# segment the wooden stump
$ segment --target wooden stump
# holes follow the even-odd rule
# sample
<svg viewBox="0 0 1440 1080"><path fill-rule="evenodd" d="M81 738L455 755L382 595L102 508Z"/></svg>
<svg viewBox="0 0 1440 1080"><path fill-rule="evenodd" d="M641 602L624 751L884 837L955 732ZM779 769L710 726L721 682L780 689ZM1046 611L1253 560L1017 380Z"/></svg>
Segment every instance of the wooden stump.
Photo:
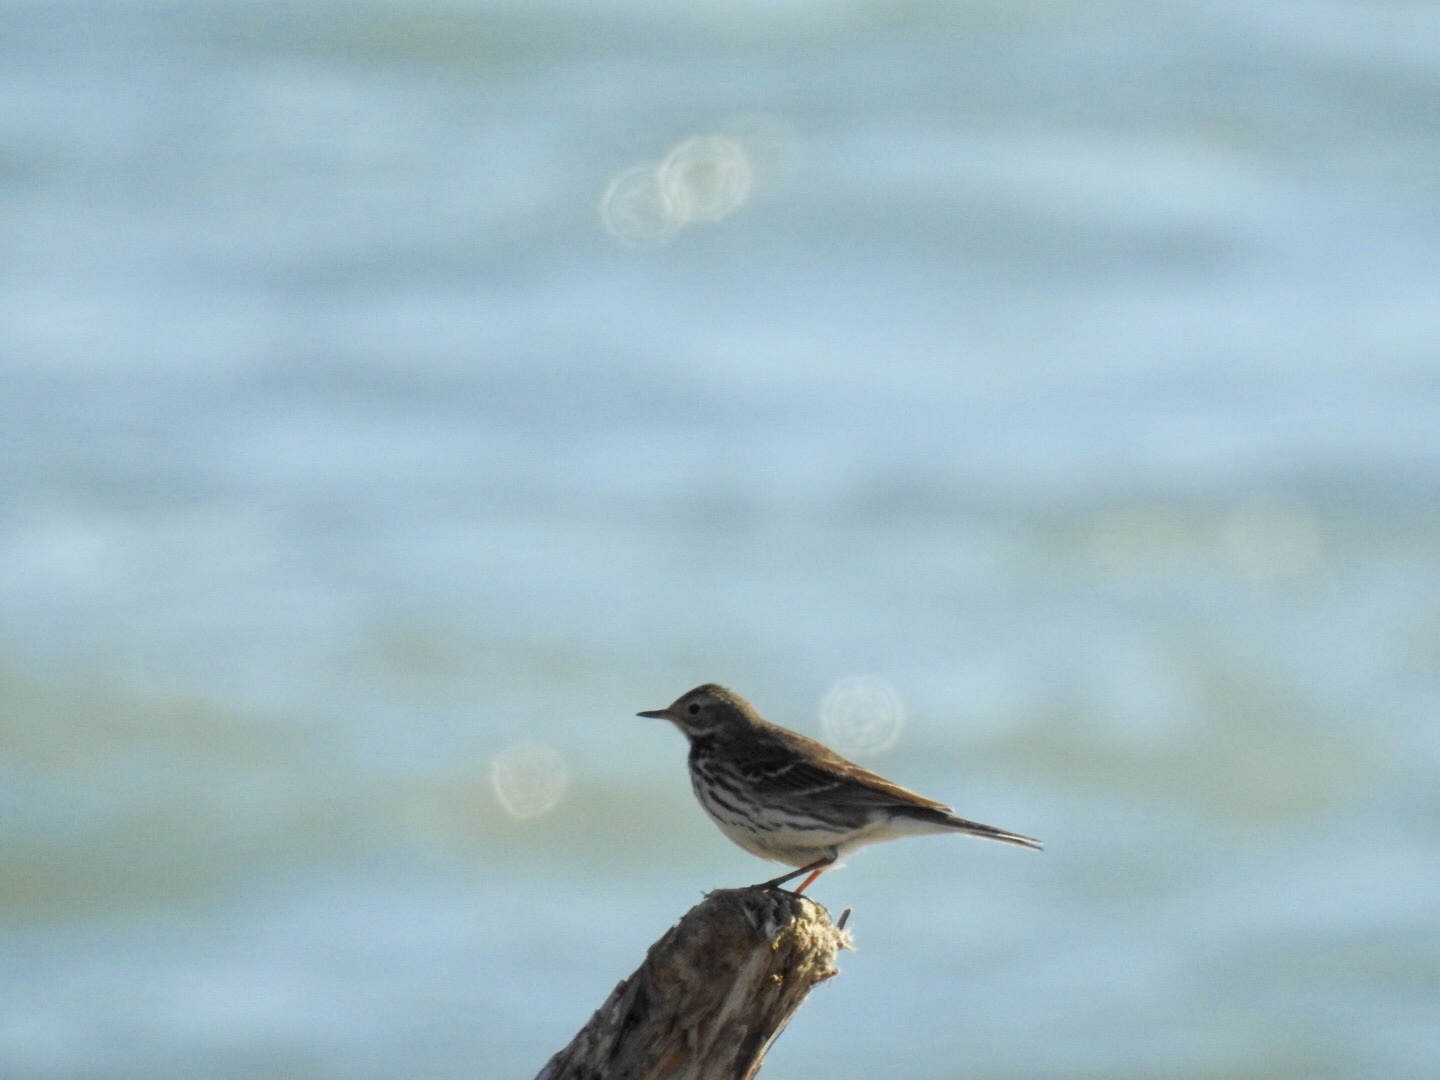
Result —
<svg viewBox="0 0 1440 1080"><path fill-rule="evenodd" d="M765 1053L813 986L839 973L833 965L838 951L848 945L848 935L834 925L821 904L781 890L754 887L712 892L652 946L640 968L618 986L566 1048L557 1053L540 1072L536 1080L748 1080L758 1072Z"/></svg>

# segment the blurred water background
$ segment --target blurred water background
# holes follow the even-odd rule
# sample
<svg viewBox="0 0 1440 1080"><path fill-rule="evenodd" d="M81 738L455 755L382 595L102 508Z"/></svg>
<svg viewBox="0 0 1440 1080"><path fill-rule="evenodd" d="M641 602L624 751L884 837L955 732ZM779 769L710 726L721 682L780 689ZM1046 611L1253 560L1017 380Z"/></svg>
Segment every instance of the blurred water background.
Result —
<svg viewBox="0 0 1440 1080"><path fill-rule="evenodd" d="M851 906L858 945L771 1051L766 1077L1420 1078L1440 1071L1440 5L1402 2L843 2L6 2L0 5L0 1074L7 1078L458 1078L532 1075L701 892L774 873L721 838L691 800L678 733L632 716L709 679L968 815L1046 839L1045 854L935 837L868 850L814 889L833 912Z"/></svg>

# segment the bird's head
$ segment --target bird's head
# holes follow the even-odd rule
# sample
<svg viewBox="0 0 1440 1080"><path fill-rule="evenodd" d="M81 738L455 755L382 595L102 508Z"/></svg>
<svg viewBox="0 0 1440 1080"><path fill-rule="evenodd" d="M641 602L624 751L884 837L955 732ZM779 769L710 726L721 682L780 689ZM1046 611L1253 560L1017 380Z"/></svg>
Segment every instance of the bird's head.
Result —
<svg viewBox="0 0 1440 1080"><path fill-rule="evenodd" d="M690 740L715 736L753 723L759 718L752 706L738 695L722 686L711 683L690 690L664 709L639 712L637 716L667 720L675 724Z"/></svg>

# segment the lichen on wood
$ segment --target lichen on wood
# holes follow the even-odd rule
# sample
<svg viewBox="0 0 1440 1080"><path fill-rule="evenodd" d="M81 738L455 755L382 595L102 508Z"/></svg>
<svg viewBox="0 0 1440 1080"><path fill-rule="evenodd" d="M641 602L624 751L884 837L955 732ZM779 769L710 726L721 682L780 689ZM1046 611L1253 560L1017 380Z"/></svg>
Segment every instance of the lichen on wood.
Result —
<svg viewBox="0 0 1440 1080"><path fill-rule="evenodd" d="M814 901L782 890L756 887L712 892L653 945L639 969L620 983L568 1046L553 1056L536 1080L748 1080L758 1072L766 1051L814 986L838 973L834 963L839 950L849 946L849 934L833 925L826 910Z"/></svg>

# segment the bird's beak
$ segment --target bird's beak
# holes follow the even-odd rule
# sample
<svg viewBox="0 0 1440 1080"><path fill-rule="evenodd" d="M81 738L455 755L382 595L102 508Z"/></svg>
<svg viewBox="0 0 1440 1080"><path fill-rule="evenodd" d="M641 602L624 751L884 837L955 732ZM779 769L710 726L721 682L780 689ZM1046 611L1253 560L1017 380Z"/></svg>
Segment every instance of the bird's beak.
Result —
<svg viewBox="0 0 1440 1080"><path fill-rule="evenodd" d="M673 720L673 716L668 709L644 711L635 714L639 717L670 720Z"/></svg>

